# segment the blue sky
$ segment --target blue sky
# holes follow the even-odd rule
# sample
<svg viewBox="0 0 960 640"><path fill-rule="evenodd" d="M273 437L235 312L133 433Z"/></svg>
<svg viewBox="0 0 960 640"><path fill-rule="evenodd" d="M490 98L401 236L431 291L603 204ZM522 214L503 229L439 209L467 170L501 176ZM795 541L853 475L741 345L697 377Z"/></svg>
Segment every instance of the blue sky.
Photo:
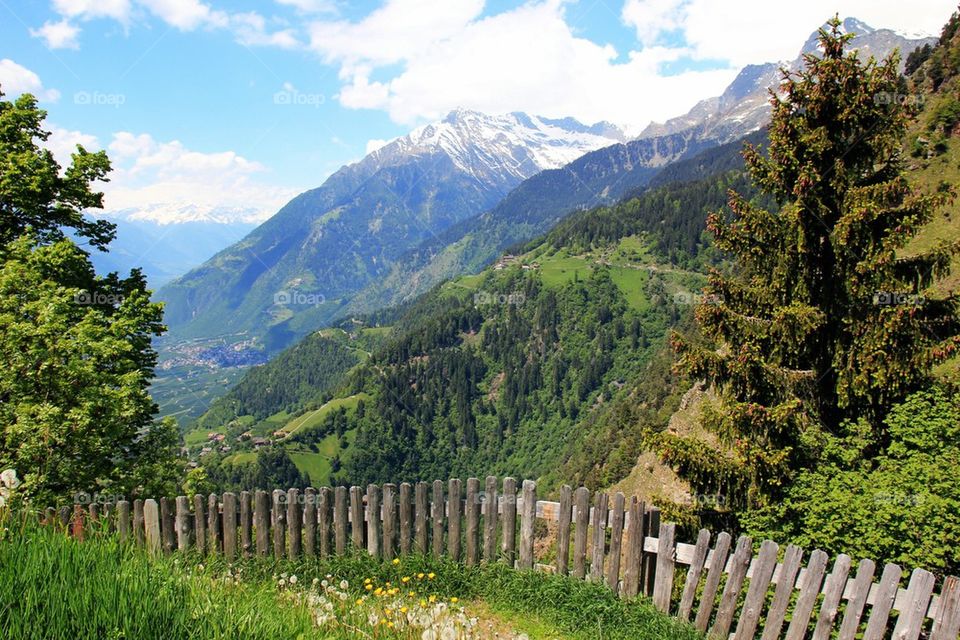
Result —
<svg viewBox="0 0 960 640"><path fill-rule="evenodd" d="M793 58L810 32L834 12L858 17L871 25L912 33L936 34L956 5L955 0L918 0L902 3L849 0L795 2L694 0L535 0L527 3L492 0L345 2L334 0L230 0L0 0L0 83L8 98L25 90L38 94L55 134L52 145L61 155L76 142L108 149L118 171L108 190L108 207L147 206L165 201L218 203L267 215L294 193L316 185L344 163L357 160L380 141L395 137L458 106L493 112L521 110L552 117L573 116L586 122L606 119L637 132L649 122L681 114L699 99L718 94L744 64Z"/></svg>

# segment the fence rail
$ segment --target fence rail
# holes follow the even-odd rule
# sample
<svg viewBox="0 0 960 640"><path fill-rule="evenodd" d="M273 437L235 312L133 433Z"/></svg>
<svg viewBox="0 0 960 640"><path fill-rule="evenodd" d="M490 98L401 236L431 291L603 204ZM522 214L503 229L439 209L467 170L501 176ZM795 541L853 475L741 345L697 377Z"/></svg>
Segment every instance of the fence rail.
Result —
<svg viewBox="0 0 960 640"><path fill-rule="evenodd" d="M765 540L756 546L750 537L700 531L694 544L675 541L676 525L660 521L660 512L633 498L562 486L558 502L538 500L535 481L498 480L487 476L481 492L479 479L377 485L280 491L256 491L204 496L151 499L46 509L45 521L67 527L80 538L91 521L118 531L121 537L159 553L191 550L233 558L241 556L281 557L322 556L360 549L386 560L413 552L448 557L467 565L503 561L519 569L549 571L603 583L625 598L648 595L659 610L687 621L712 638L882 640L957 640L960 635L960 579L950 575L939 581L927 570L914 569L903 587L904 571L896 564L885 564L878 578L876 562L861 559L852 575L852 558L842 553L832 561L819 549L806 556L802 549ZM555 560L537 559L536 520L546 521Z"/></svg>

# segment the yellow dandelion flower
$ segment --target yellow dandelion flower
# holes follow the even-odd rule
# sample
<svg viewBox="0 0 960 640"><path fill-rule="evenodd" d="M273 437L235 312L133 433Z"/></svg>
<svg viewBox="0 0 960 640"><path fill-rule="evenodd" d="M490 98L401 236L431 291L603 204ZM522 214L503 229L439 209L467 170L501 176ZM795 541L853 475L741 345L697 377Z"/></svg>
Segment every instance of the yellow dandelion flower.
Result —
<svg viewBox="0 0 960 640"><path fill-rule="evenodd" d="M428 579L433 580L436 576L434 575L436 574L432 572L427 575Z"/></svg>
<svg viewBox="0 0 960 640"><path fill-rule="evenodd" d="M428 602L424 599L420 599L419 603L421 607L425 607L427 603Z"/></svg>
<svg viewBox="0 0 960 640"><path fill-rule="evenodd" d="M453 597L450 599L451 603L456 603L460 600L456 597Z"/></svg>
<svg viewBox="0 0 960 640"><path fill-rule="evenodd" d="M357 606L361 606L363 603L364 602L362 598L361 599L357 599L355 603Z"/></svg>
<svg viewBox="0 0 960 640"><path fill-rule="evenodd" d="M400 563L400 559L398 558L394 558L392 562L395 565L399 565Z"/></svg>
<svg viewBox="0 0 960 640"><path fill-rule="evenodd" d="M431 603L435 603L437 598L436 599L436 595L430 595L429 598L429 602Z"/></svg>
<svg viewBox="0 0 960 640"><path fill-rule="evenodd" d="M408 607L404 606L402 606L399 610L401 614L406 614L408 611Z"/></svg>
<svg viewBox="0 0 960 640"><path fill-rule="evenodd" d="M387 624L388 628L392 628L394 627L394 623L392 621L388 621Z"/></svg>
<svg viewBox="0 0 960 640"><path fill-rule="evenodd" d="M366 584L365 587L365 589L369 591L373 589L373 586L370 584Z"/></svg>
<svg viewBox="0 0 960 640"><path fill-rule="evenodd" d="M364 581L364 584L367 585L371 584L372 580L370 578L366 578Z"/></svg>
<svg viewBox="0 0 960 640"><path fill-rule="evenodd" d="M402 579L402 581L404 584L408 582L409 582L410 578L408 576L404 576Z"/></svg>
<svg viewBox="0 0 960 640"><path fill-rule="evenodd" d="M425 575L425 574L421 572L422 573L418 573L417 576L418 579L423 579Z"/></svg>

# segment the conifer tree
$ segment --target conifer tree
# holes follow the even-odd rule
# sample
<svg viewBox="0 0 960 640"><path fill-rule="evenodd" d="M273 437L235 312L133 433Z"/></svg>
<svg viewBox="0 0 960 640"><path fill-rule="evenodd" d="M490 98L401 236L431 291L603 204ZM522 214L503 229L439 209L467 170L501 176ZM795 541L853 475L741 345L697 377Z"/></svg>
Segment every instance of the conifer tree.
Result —
<svg viewBox="0 0 960 640"><path fill-rule="evenodd" d="M836 17L819 33L820 53L805 55L803 70L784 73L779 92L771 92L772 115L767 153L749 144L743 153L754 184L778 202L779 210L766 210L731 191L728 211L712 214L707 221L718 247L732 257L732 269L712 272L696 317L705 342L674 336L679 369L694 379L705 380L717 390L718 399L703 410L703 427L714 434L722 446L712 449L696 439L672 435L663 437L661 454L699 493L721 492L732 507L762 506L777 498L796 471L812 464L828 439L852 429L853 420L868 426L867 440L876 448L884 446L883 419L890 407L927 382L933 366L957 351L959 329L957 296L931 298L929 290L946 275L959 243L943 244L926 253L905 255L904 246L950 197L948 191L923 195L912 189L904 174L900 152L910 115L897 97L904 92L896 54L880 62L844 50L852 35L843 33Z"/></svg>

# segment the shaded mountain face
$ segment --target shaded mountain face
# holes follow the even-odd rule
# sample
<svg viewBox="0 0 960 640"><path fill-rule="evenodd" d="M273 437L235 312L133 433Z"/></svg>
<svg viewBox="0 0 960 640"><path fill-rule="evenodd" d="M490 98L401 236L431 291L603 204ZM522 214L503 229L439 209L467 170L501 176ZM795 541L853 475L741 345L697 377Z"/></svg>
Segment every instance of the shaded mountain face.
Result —
<svg viewBox="0 0 960 640"><path fill-rule="evenodd" d="M512 245L525 242L548 230L567 214L580 209L615 202L626 194L644 188L660 169L677 161L690 158L707 149L736 141L763 128L770 118L769 90L779 84L781 64L769 63L746 66L721 95L701 101L688 113L662 124L650 124L638 139L592 152L558 170L543 172L522 183L492 210L476 218L468 220L427 241L397 261L388 274L362 291L345 310L351 313L359 313L412 299L439 282L465 272L476 272ZM904 54L934 39L909 39L888 29L874 29L853 18L847 18L842 25L845 30L856 34L852 44L862 54L881 58L898 49ZM783 65L792 70L801 68L804 54L817 52L817 35L814 31L794 61Z"/></svg>
<svg viewBox="0 0 960 640"><path fill-rule="evenodd" d="M624 139L622 132L606 123L588 127L574 120L552 120L516 113L499 117L458 109L442 121L424 126L378 149L359 162L342 168L318 188L299 195L252 233L160 291L157 297L167 303L165 317L175 337L205 337L242 332L255 336L269 335L269 347L280 347L330 320L357 290L387 273L393 261L405 252L463 220L491 208L522 180L543 170L559 167L587 152Z"/></svg>

